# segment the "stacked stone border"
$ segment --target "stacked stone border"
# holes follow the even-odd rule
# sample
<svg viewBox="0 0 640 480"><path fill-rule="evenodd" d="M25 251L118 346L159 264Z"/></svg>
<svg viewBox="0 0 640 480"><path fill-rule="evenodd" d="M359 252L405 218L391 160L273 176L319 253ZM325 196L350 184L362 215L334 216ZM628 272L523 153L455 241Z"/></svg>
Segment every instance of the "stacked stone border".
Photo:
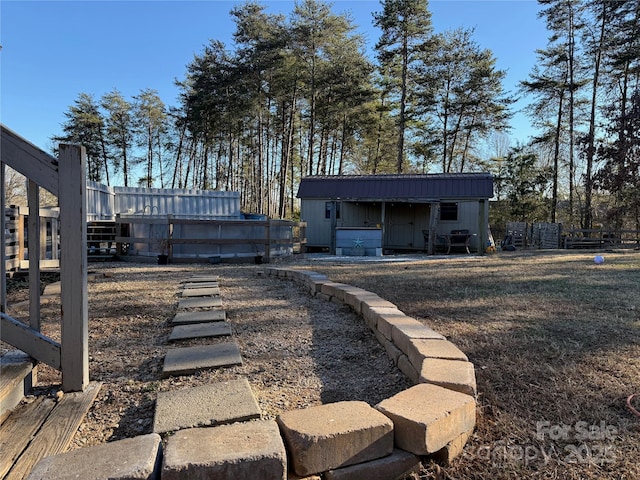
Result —
<svg viewBox="0 0 640 480"><path fill-rule="evenodd" d="M312 296L336 303L347 305L364 320L395 365L414 383L413 387L379 403L375 408L390 418L394 424L395 447L422 456L429 456L441 462L447 463L461 453L475 426L475 413L477 389L474 366L464 353L442 335L399 310L396 305L369 291L346 284L331 281L327 276L314 271L275 267L268 267L263 270L266 275L291 280L307 288ZM414 405L402 404L415 401Z"/></svg>

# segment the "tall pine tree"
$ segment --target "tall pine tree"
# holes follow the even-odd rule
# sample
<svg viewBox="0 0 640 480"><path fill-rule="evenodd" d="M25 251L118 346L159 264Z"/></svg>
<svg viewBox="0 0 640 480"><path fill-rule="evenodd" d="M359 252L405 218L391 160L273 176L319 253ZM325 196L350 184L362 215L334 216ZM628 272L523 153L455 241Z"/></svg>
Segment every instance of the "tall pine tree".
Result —
<svg viewBox="0 0 640 480"><path fill-rule="evenodd" d="M116 88L110 92L102 96L101 101L101 105L106 112L105 122L106 130L106 141L108 145L109 157L112 159L113 169L122 171L124 187L129 186L130 162L130 156L133 145L133 138L134 130L132 106L122 95ZM110 180L107 176L107 184Z"/></svg>
<svg viewBox="0 0 640 480"><path fill-rule="evenodd" d="M382 0L383 11L374 15L375 25L381 29L382 33L376 47L381 73L386 78L395 103L394 113L396 114L398 131L396 169L397 173L402 173L406 166L406 138L415 119L414 105L416 101L418 66L420 64L421 52L427 49L432 37L432 24L427 0Z"/></svg>
<svg viewBox="0 0 640 480"><path fill-rule="evenodd" d="M53 137L52 140L56 142L70 142L82 144L86 148L87 164L87 174L88 180L100 182L106 177L108 182L109 175L107 151L105 139L105 123L104 118L94 97L86 93L80 93L74 103L65 114L66 120L62 125L63 135Z"/></svg>

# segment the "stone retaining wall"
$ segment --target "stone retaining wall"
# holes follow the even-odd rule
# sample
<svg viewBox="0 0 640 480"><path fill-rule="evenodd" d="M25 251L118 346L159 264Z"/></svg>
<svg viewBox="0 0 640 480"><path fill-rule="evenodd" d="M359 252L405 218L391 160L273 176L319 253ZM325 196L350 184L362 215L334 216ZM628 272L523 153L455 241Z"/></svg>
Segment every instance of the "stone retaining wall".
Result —
<svg viewBox="0 0 640 480"><path fill-rule="evenodd" d="M386 350L390 360L416 385L381 402L373 410L382 413L393 422L393 455L401 455L406 465L406 452L418 456L431 456L441 462L448 462L460 453L475 427L476 403L476 384L474 367L465 354L442 335L403 313L397 306L373 293L350 285L333 282L323 274L311 271L274 267L267 267L265 274L291 280L306 287L311 295L330 301L348 305L360 315ZM294 414L298 424L317 423L317 418L323 418L323 410L329 410L333 430L328 437L340 438L340 425L352 422L352 414L342 415L328 404L283 414L277 419L285 438L295 472L299 475L319 474L323 471L318 463L310 468L300 465L300 459L304 457L303 449L296 447L296 442L287 438L287 419ZM358 463L358 469L364 471L362 478L370 478L371 472L377 471L380 458ZM338 456L340 442L327 442L326 449L336 448L335 452L324 452L327 459ZM333 473L332 467L327 464L323 478L342 478ZM300 432L301 437L313 438L312 432Z"/></svg>

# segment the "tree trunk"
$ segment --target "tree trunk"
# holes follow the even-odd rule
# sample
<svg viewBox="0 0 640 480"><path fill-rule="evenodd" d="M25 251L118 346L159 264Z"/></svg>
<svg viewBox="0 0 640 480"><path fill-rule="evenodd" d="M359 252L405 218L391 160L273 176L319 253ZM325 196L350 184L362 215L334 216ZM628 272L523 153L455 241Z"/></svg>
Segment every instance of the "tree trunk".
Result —
<svg viewBox="0 0 640 480"><path fill-rule="evenodd" d="M343 116L341 145L339 157L338 175L343 175L344 163L345 151L347 150L346 143L347 139L346 138L347 114L346 116L346 112Z"/></svg>
<svg viewBox="0 0 640 480"><path fill-rule="evenodd" d="M282 109L281 128L282 138L281 161L279 176L279 184L278 215L280 219L286 217L286 185L289 163L291 163L292 175L291 173L292 190L293 188L293 163L292 159L294 131L294 121L297 90L297 81L294 86L291 104L288 110L289 114L287 117L286 102L283 100L281 108Z"/></svg>
<svg viewBox="0 0 640 480"><path fill-rule="evenodd" d="M183 147L186 128L186 122L182 129L181 127L178 145L176 153L176 158L174 167L174 171L172 179L172 188L176 188L176 179L178 182L178 188L182 188L180 184L181 184L182 172L182 153Z"/></svg>
<svg viewBox="0 0 640 480"><path fill-rule="evenodd" d="M397 163L396 167L398 175L399 174L403 173L405 135L406 123L406 108L407 88L408 66L408 40L407 35L403 35L402 58L401 89L400 107L398 131Z"/></svg>
<svg viewBox="0 0 640 480"><path fill-rule="evenodd" d="M594 71L592 83L592 98L589 125L587 153L587 160L585 180L585 205L584 220L582 228L587 229L591 229L593 219L592 206L593 176L592 172L595 153L595 133L596 111L597 97L602 49L605 36L606 16L607 3L602 3L602 21L600 27L600 35L597 48L594 67Z"/></svg>
<svg viewBox="0 0 640 480"><path fill-rule="evenodd" d="M105 172L106 185L110 185L110 181L108 165L108 157L106 149L106 144L104 140L104 137L101 132L100 136L100 140L102 150L103 164Z"/></svg>
<svg viewBox="0 0 640 480"><path fill-rule="evenodd" d="M453 138L451 139L448 160L447 169L445 173L450 173L452 169L455 151L455 146L456 148L458 134L460 131L464 111L461 111L458 118L453 134Z"/></svg>
<svg viewBox="0 0 640 480"><path fill-rule="evenodd" d="M448 173L447 164L448 133L449 107L449 93L450 83L449 80L446 87L446 91L443 108L443 118L442 141L442 173Z"/></svg>
<svg viewBox="0 0 640 480"><path fill-rule="evenodd" d="M459 173L463 173L464 171L465 166L469 148L470 148L470 140L472 135L472 131L470 128L467 132L465 139L465 142L461 158L461 164L460 166ZM472 124L475 120L475 114L473 119Z"/></svg>
<svg viewBox="0 0 640 480"><path fill-rule="evenodd" d="M151 124L149 124L147 130L147 150L148 148L147 157L147 187L151 189L152 183L153 161L153 141Z"/></svg>
<svg viewBox="0 0 640 480"><path fill-rule="evenodd" d="M551 216L551 222L556 224L557 208L558 199L559 169L560 141L562 124L564 97L564 87L561 87L560 92L557 120L554 142L553 175L552 197Z"/></svg>
<svg viewBox="0 0 640 480"><path fill-rule="evenodd" d="M576 88L575 83L575 24L574 11L571 2L567 2L569 10L569 29L568 33L569 47L568 57L569 67L569 207L571 223L574 224L575 168L575 120L574 116L575 104L575 92Z"/></svg>

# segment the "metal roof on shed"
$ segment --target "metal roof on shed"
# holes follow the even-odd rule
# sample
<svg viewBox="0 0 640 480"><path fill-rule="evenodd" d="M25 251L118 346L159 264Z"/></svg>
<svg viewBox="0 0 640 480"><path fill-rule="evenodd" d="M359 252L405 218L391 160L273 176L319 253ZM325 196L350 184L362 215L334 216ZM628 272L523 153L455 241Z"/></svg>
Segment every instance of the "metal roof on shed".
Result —
<svg viewBox="0 0 640 480"><path fill-rule="evenodd" d="M303 178L300 184L297 197L303 199L333 199L371 201L435 201L442 199L488 199L493 197L493 175L486 173L464 173L460 174L387 175L312 176Z"/></svg>

